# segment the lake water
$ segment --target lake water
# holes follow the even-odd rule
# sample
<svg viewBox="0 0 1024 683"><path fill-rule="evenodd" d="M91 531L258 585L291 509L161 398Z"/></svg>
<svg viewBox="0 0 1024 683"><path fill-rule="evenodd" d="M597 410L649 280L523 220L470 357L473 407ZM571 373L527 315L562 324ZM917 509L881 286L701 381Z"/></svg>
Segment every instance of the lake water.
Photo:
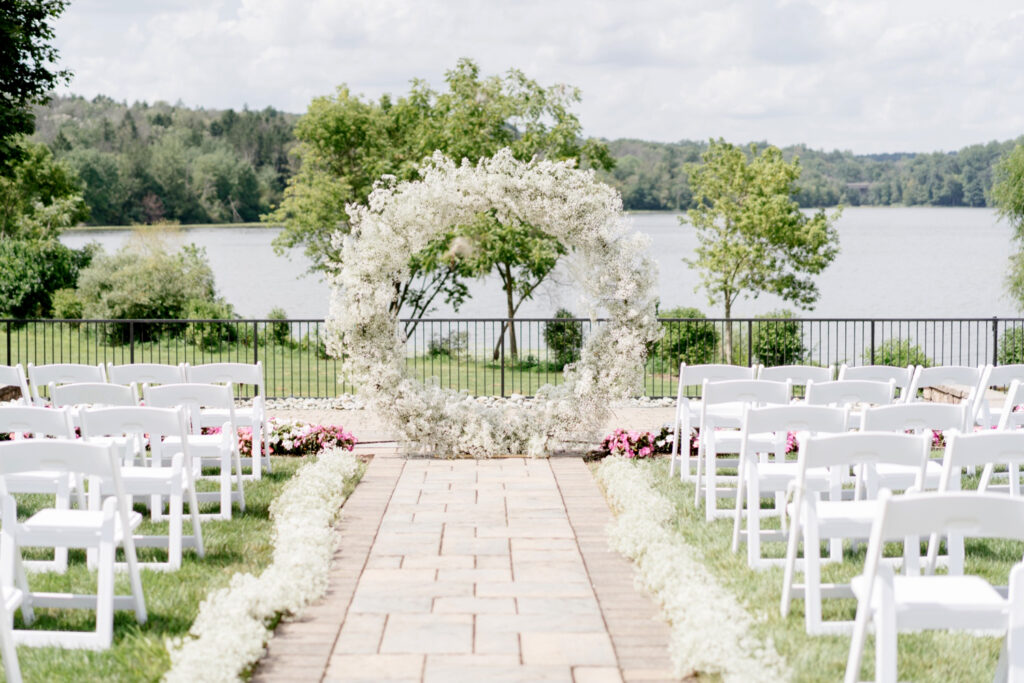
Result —
<svg viewBox="0 0 1024 683"><path fill-rule="evenodd" d="M1011 228L988 209L900 207L896 208L846 208L838 224L842 250L831 266L816 279L821 293L815 309L800 314L806 317L982 317L1019 315L1015 306L1005 297L1003 284L1011 251ZM323 318L328 312L328 286L315 275L303 275L309 263L297 250L286 256L276 256L270 246L278 228L195 228L181 231L177 239L204 247L216 276L217 289L243 317L261 317L277 306L294 318ZM721 308L709 306L703 293L694 291L699 278L681 259L690 256L697 242L693 228L678 223L678 213L638 213L628 215L634 229L651 235L650 253L659 266L659 292L663 310L680 305L696 306L712 317L721 316ZM582 314L570 276L560 267L531 300L523 304L518 317L548 317L563 306ZM442 305L430 316L480 318L504 316L504 295L495 277L471 284L472 297L457 313ZM61 242L77 248L89 241L98 241L108 251L116 250L131 234L125 230L86 230L64 233ZM760 314L786 305L775 297L763 296L754 300L740 300L733 313L738 317Z"/></svg>

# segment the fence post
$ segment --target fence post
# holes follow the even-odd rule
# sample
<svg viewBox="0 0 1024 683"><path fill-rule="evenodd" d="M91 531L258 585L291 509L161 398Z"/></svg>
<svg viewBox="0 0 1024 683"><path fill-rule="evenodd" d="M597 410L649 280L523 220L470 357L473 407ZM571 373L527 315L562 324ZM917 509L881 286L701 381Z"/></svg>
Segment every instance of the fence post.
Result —
<svg viewBox="0 0 1024 683"><path fill-rule="evenodd" d="M501 373L501 398L505 397L505 333L504 328L501 333L500 357Z"/></svg>
<svg viewBox="0 0 1024 683"><path fill-rule="evenodd" d="M6 339L7 365L9 366L13 365L12 362L11 339L11 327L12 323L9 319L6 323Z"/></svg>
<svg viewBox="0 0 1024 683"><path fill-rule="evenodd" d="M747 353L747 359L748 367L752 367L752 320L748 318L747 323Z"/></svg>
<svg viewBox="0 0 1024 683"><path fill-rule="evenodd" d="M253 364L258 363L258 323L257 319L252 321L253 327Z"/></svg>
<svg viewBox="0 0 1024 683"><path fill-rule="evenodd" d="M130 353L130 363L135 364L134 332L134 319L129 322L129 331Z"/></svg>
<svg viewBox="0 0 1024 683"><path fill-rule="evenodd" d="M871 365L875 365L875 321L872 319L870 322L870 357Z"/></svg>
<svg viewBox="0 0 1024 683"><path fill-rule="evenodd" d="M992 319L992 331L993 343L992 350L992 365L994 366L998 364L998 317L994 316Z"/></svg>

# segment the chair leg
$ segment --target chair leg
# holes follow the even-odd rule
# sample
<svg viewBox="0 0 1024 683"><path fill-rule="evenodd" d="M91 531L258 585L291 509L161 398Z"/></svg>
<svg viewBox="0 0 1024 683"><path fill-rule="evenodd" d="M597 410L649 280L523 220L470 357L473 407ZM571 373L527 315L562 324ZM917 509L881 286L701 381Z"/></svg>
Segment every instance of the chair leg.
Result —
<svg viewBox="0 0 1024 683"><path fill-rule="evenodd" d="M747 547L748 565L752 568L761 564L761 529L760 494L759 483L756 478L756 474L751 467L747 498Z"/></svg>
<svg viewBox="0 0 1024 683"><path fill-rule="evenodd" d="M183 513L183 500L181 487L177 486L172 492L169 501L169 518L168 543L167 560L170 570L176 570L181 567L182 559Z"/></svg>
<svg viewBox="0 0 1024 683"><path fill-rule="evenodd" d="M742 523L745 486L744 485L746 478L746 463L741 454L740 462L738 464L737 493L734 508L733 533L731 549L736 554L739 550ZM750 541L748 532L747 543Z"/></svg>
<svg viewBox="0 0 1024 683"><path fill-rule="evenodd" d="M717 508L717 448L705 449L705 485L704 492L706 521L710 522L714 520Z"/></svg>
<svg viewBox="0 0 1024 683"><path fill-rule="evenodd" d="M891 567L884 566L879 567L876 583L877 589L877 601L874 605L875 641L875 683L897 683L897 630L893 589L893 575ZM874 595L868 598L874 600Z"/></svg>
<svg viewBox="0 0 1024 683"><path fill-rule="evenodd" d="M794 504L794 515L791 521L790 530L787 546L787 552L784 570L783 587L780 610L782 616L787 618L792 599L792 591L799 544L802 528L801 518L802 496L798 491Z"/></svg>
<svg viewBox="0 0 1024 683"><path fill-rule="evenodd" d="M821 633L822 628L822 605L820 539L815 510L813 505L808 505L806 512L806 518L804 526L804 560L805 566L804 577L805 630L809 634Z"/></svg>
<svg viewBox="0 0 1024 683"><path fill-rule="evenodd" d="M115 548L113 538L103 538L100 542L98 556L96 620L96 634L99 649L109 648L112 642L113 628L114 594ZM131 531L125 530L126 537Z"/></svg>
<svg viewBox="0 0 1024 683"><path fill-rule="evenodd" d="M196 492L194 479L190 471L186 470L184 474L185 478L185 484L189 501L189 509L192 528L192 534L195 538L197 555L201 558L205 557L205 552L200 519L200 512Z"/></svg>
<svg viewBox="0 0 1024 683"><path fill-rule="evenodd" d="M6 680L10 683L21 683L22 679L13 634L13 610L9 609L10 605L5 605L3 613L0 617L0 655L2 655Z"/></svg>

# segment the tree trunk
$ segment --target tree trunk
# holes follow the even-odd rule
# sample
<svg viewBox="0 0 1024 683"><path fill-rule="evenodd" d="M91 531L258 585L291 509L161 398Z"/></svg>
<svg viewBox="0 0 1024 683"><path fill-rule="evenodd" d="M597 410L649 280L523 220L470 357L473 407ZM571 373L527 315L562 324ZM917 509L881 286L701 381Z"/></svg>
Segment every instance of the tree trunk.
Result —
<svg viewBox="0 0 1024 683"><path fill-rule="evenodd" d="M733 332L731 322L731 299L725 298L725 323L724 336L725 364L732 364L733 360Z"/></svg>
<svg viewBox="0 0 1024 683"><path fill-rule="evenodd" d="M493 353L493 360L497 360L500 356L500 351L505 332L508 331L510 356L514 359L517 357L517 343L516 334L514 326L514 319L517 308L514 301L514 282L512 278L511 266L506 266L505 270L502 270L502 265L498 264L498 270L503 282L503 287L506 293L507 311L507 320L503 325Z"/></svg>

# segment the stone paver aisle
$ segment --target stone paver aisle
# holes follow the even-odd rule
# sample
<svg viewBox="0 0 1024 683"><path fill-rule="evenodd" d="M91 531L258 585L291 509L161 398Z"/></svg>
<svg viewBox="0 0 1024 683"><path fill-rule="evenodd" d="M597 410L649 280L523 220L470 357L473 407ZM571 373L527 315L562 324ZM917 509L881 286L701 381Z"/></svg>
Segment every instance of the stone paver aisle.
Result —
<svg viewBox="0 0 1024 683"><path fill-rule="evenodd" d="M587 468L579 459L409 460L378 454L346 505L339 529L342 544L334 563L327 597L298 620L281 625L254 680L403 681L542 681L591 682L669 679L668 631L650 600L634 590L631 565L609 549L603 533L611 515Z"/></svg>

